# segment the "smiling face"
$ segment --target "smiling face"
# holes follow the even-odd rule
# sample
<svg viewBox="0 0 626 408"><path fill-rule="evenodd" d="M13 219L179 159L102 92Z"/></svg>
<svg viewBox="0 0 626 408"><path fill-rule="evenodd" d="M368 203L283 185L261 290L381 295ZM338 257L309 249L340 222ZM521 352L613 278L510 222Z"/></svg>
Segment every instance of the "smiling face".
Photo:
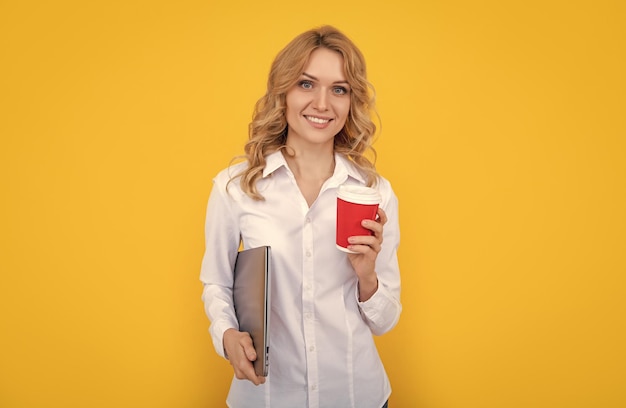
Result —
<svg viewBox="0 0 626 408"><path fill-rule="evenodd" d="M334 136L341 131L346 121L350 108L350 89L344 74L344 64L343 57L338 52L323 48L318 48L312 52L302 74L298 81L286 94L286 119L288 124L287 145L297 148L322 147L334 147Z"/></svg>

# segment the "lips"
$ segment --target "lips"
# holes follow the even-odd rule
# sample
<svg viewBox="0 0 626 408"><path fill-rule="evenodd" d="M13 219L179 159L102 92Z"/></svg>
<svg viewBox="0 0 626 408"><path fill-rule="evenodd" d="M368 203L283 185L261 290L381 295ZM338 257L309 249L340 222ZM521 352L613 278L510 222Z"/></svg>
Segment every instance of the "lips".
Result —
<svg viewBox="0 0 626 408"><path fill-rule="evenodd" d="M305 115L303 116L310 122L315 123L313 124L323 125L328 123L333 119L329 118L324 118L315 116Z"/></svg>

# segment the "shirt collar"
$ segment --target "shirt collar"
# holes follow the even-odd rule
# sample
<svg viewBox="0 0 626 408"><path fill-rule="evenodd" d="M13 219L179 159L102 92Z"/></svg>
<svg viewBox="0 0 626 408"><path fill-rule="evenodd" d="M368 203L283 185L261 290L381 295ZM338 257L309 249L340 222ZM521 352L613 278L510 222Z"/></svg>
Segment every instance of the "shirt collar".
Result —
<svg viewBox="0 0 626 408"><path fill-rule="evenodd" d="M335 153L335 160L336 164L335 171L332 177L333 178L340 182L344 182L349 177L353 178L357 180L362 184L366 184L366 180L356 166L345 156L341 154Z"/></svg>
<svg viewBox="0 0 626 408"><path fill-rule="evenodd" d="M367 182L354 164L345 156L337 153L335 153L335 160L336 164L334 173L332 178L340 182L345 181L349 176L364 184ZM263 173L263 179L277 170L282 167L288 168L286 161L281 151L276 151L266 156L266 164Z"/></svg>
<svg viewBox="0 0 626 408"><path fill-rule="evenodd" d="M265 166L263 170L263 178L264 178L271 174L275 171L281 167L287 168L287 164L285 159L280 150L269 154L266 158L266 162Z"/></svg>

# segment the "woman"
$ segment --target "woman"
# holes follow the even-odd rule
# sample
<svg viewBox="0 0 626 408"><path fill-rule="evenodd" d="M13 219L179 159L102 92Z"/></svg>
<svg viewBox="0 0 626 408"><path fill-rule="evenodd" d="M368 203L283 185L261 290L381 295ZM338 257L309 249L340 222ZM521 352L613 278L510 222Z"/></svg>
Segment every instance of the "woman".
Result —
<svg viewBox="0 0 626 408"><path fill-rule="evenodd" d="M326 26L298 35L278 54L271 67L266 94L257 103L245 150L246 161L234 165L216 175L208 205L206 225L206 252L202 263L203 301L211 323L210 330L216 351L231 362L235 373L227 400L229 407L333 407L379 408L386 405L392 389L371 336L384 334L396 325L401 311L399 270L396 255L399 242L397 199L388 181L378 175L373 164L365 155L371 145L376 128L369 115L373 105L363 55L348 38L333 27ZM269 245L272 251L271 326L268 377L257 377L252 365L256 357L249 333L239 332L232 301L233 265L241 241L245 249ZM382 199L376 221L364 220L362 224L372 235L350 237L350 253L339 251L335 245L336 199L338 187L343 184L371 186L380 192Z"/></svg>

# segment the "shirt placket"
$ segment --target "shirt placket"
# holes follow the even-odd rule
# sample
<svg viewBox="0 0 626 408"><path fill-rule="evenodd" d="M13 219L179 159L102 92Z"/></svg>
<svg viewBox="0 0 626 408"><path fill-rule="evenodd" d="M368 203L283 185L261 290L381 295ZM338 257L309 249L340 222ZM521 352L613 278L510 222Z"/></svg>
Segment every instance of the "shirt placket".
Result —
<svg viewBox="0 0 626 408"><path fill-rule="evenodd" d="M314 282L314 271L313 220L310 210L305 216L303 231L303 284L302 291L303 323L306 361L307 389L309 408L317 408L319 405L319 382L315 325L314 291L315 287Z"/></svg>

